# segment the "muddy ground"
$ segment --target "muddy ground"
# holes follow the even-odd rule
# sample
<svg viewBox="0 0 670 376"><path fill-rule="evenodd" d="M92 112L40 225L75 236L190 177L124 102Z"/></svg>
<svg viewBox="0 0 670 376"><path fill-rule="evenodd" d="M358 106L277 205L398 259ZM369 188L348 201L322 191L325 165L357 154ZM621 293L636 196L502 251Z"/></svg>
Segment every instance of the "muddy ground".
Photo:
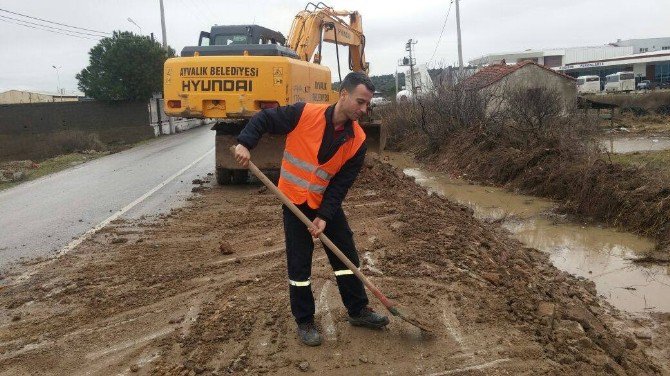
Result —
<svg viewBox="0 0 670 376"><path fill-rule="evenodd" d="M430 194L386 164L368 163L345 203L366 274L389 295L425 321L433 322L434 334L428 337L413 327L394 318L387 329L376 331L351 327L346 321L334 278L323 251L316 247L311 285L317 302L317 322L326 338L322 347L310 348L299 345L289 307L280 206L269 192L258 185L200 188L188 206L161 217L132 222L119 221L93 236L72 252L54 260L40 261L9 271L0 290L0 375L46 374L135 374L144 375L245 374L437 375L460 374L623 374L638 375L669 374L670 316L627 318L595 295L594 285L553 268L544 253L524 247L495 225L474 220L470 210ZM384 308L370 297L378 312Z"/></svg>

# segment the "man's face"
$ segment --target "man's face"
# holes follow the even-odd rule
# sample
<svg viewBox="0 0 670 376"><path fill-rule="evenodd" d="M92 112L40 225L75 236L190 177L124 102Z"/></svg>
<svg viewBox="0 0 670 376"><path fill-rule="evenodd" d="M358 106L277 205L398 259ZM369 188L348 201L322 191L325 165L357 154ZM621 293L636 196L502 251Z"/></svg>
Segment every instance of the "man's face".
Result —
<svg viewBox="0 0 670 376"><path fill-rule="evenodd" d="M367 89L364 84L359 84L350 94L346 89L342 89L340 94L341 108L349 119L354 120L358 120L362 115L366 113L374 93Z"/></svg>

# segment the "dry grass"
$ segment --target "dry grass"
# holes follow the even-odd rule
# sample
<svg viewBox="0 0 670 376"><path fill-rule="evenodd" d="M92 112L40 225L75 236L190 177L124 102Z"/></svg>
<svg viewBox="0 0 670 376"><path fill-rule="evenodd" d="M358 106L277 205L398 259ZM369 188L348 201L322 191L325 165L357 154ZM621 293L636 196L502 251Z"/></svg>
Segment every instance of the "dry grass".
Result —
<svg viewBox="0 0 670 376"><path fill-rule="evenodd" d="M615 154L611 156L612 162L631 167L647 171L653 174L657 174L662 179L667 182L670 182L670 150L665 150L661 151L638 152L623 154Z"/></svg>
<svg viewBox="0 0 670 376"><path fill-rule="evenodd" d="M62 155L44 160L39 163L39 167L34 169L24 169L25 174L24 178L19 181L5 182L0 182L0 190L8 189L24 182L36 179L68 168L109 154L108 152L97 152L84 154L76 152Z"/></svg>

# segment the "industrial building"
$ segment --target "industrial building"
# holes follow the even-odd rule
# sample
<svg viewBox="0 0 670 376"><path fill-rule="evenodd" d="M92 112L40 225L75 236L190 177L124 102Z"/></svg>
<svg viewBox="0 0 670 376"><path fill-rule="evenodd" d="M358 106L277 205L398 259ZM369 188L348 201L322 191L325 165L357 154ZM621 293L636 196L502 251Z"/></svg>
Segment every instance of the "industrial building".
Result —
<svg viewBox="0 0 670 376"><path fill-rule="evenodd" d="M78 101L84 98L84 96L75 94L39 92L16 90L11 90L0 93L0 104L36 103L53 102L65 102Z"/></svg>
<svg viewBox="0 0 670 376"><path fill-rule="evenodd" d="M602 46L575 47L558 49L530 50L505 53L490 54L472 60L468 63L477 66L484 66L503 63L510 64L525 61L531 61L554 69L574 77L585 75L597 75L603 78L609 74L624 71L630 71L635 73L636 79L641 80L645 79L659 83L670 82L670 37L654 38L621 40Z"/></svg>

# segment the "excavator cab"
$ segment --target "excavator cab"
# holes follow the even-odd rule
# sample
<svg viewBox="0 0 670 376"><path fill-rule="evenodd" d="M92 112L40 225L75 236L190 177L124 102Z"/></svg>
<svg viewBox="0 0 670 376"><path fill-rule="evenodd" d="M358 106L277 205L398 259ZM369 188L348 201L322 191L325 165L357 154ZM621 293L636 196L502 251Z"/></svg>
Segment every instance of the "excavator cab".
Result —
<svg viewBox="0 0 670 376"><path fill-rule="evenodd" d="M195 56L196 52L200 56L241 56L246 53L249 56L284 56L297 59L298 57L294 51L284 46L286 40L284 36L280 33L264 27L256 25L234 25L230 26L213 26L209 32L201 31L198 42L198 46L187 46L182 49L181 57L190 57Z"/></svg>

